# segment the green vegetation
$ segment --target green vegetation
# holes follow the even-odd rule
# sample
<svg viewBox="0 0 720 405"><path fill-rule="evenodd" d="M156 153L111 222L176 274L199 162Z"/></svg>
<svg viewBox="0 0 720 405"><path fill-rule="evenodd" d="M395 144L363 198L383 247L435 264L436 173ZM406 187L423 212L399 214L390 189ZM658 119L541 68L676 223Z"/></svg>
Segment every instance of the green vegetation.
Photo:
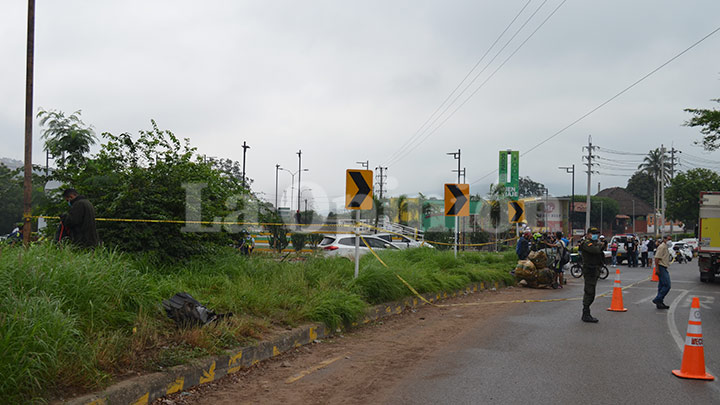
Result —
<svg viewBox="0 0 720 405"><path fill-rule="evenodd" d="M464 287L473 281L513 280L508 271L516 261L513 253L461 253L456 260L451 252L423 249L386 252L380 255L390 268L385 268L370 254L362 258L360 278L353 279L353 263L347 259L306 256L295 262L281 261L274 256L241 257L234 249L222 249L212 256L198 257L158 267L156 260L109 250L83 251L46 245L36 245L27 250L20 247L7 247L0 251L0 354L0 396L10 403L47 399L59 390L77 390L95 389L109 383L114 375L131 371L149 371L182 363L193 357L222 353L227 348L249 344L278 328L314 321L323 322L331 328L345 327L360 319L369 305L402 298L412 294L394 275L399 274L420 292L433 292ZM180 330L164 316L160 300L185 290L210 308L220 312L233 312L235 316L203 328Z"/></svg>

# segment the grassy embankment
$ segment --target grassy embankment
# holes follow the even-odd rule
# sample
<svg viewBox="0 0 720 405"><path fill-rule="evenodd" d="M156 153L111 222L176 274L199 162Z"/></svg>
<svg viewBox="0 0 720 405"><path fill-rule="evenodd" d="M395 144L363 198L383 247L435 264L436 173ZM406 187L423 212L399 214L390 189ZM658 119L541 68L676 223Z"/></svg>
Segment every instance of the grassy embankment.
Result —
<svg viewBox="0 0 720 405"><path fill-rule="evenodd" d="M195 357L220 353L225 349L254 342L273 330L312 321L321 321L333 328L347 325L361 318L367 306L402 298L411 294L393 274L399 274L421 293L461 288L473 281L513 280L507 271L515 265L514 254L466 253L455 259L452 252L421 249L382 253L381 257L390 268L384 268L371 254L362 258L360 278L353 279L354 266L348 259L309 257L302 261L280 262L270 256L243 258L230 249L210 258L198 259L182 264L157 266L133 256L105 250L88 252L44 246L35 246L28 250L6 247L0 253L0 397L11 402L40 401L65 390L95 389L130 371L148 371L176 365ZM186 291L217 312L233 312L235 316L217 324L199 329L178 330L162 311L161 300L181 291Z"/></svg>

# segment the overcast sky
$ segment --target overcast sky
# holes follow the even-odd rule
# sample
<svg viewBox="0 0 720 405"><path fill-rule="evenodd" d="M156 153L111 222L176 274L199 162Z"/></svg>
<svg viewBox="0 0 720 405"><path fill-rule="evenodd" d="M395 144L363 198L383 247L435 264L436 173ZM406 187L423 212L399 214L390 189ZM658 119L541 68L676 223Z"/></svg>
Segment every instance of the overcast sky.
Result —
<svg viewBox="0 0 720 405"><path fill-rule="evenodd" d="M573 1L552 0L486 1L91 1L38 1L36 15L34 108L82 111L82 118L99 132L132 132L150 128L150 120L190 141L203 154L242 161L242 141L248 142L247 173L255 182L252 188L273 203L275 198L275 163L296 172L298 150L302 150L303 184L312 207L327 210L326 196L336 200L344 194L346 168L359 168L357 161L369 160L370 167L388 166L388 195L442 195L442 183L456 182L456 161L445 153L460 150L472 193L486 194L490 183L495 181L499 150L514 149L524 153L613 96L720 26L720 2L716 0L692 1L641 0ZM720 98L720 36L719 32L602 108L521 158L520 174L547 185L552 195L570 193L570 176L556 167L576 164L576 193L584 193L587 179L581 167L582 147L591 133L594 145L642 154L663 144L681 149L685 155L719 162L720 153L707 154L692 143L700 139L700 130L681 126L689 117L684 108L717 108L709 99ZM23 154L26 17L26 1L2 0L0 14L0 156L21 159ZM524 7L523 12L471 74L476 80L420 139L412 138ZM606 174L593 177L593 189L625 185L638 156L599 151L602 157L631 162L598 169ZM34 163L45 163L37 124L34 130ZM290 194L290 174L280 171L280 197ZM520 46L557 7L556 13L518 50ZM498 53L529 18L522 31Z"/></svg>

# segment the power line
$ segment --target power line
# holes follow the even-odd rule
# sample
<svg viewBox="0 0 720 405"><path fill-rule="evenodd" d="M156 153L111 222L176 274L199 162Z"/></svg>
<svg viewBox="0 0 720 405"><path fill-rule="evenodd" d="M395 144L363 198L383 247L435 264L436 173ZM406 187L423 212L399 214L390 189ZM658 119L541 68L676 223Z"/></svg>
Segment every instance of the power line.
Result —
<svg viewBox="0 0 720 405"><path fill-rule="evenodd" d="M493 72L458 106L442 121L431 131L425 135L422 139L391 163L389 164L394 164L405 158L407 156L444 125L448 120L454 116L457 111L465 105L478 91L482 89L487 82L492 79L499 70L524 46L547 22L559 9L568 0L563 0L541 23Z"/></svg>
<svg viewBox="0 0 720 405"><path fill-rule="evenodd" d="M482 62L490 52L510 28L520 16L531 2L533 0L528 0L526 4L522 7L511 21L500 34L466 75L435 110L412 136L401 145L399 149L392 154L385 162L391 161L398 155L418 137L427 130L426 126L445 105ZM479 76L485 69L478 74ZM478 77L476 76L473 82Z"/></svg>
<svg viewBox="0 0 720 405"><path fill-rule="evenodd" d="M613 96L592 109L536 145L521 154L521 156L524 156L536 149L578 123L617 98L648 78L658 71L689 51L719 31L720 31L720 27L718 27L688 47L665 62L642 77ZM471 184L477 183L496 172L497 168L472 183Z"/></svg>

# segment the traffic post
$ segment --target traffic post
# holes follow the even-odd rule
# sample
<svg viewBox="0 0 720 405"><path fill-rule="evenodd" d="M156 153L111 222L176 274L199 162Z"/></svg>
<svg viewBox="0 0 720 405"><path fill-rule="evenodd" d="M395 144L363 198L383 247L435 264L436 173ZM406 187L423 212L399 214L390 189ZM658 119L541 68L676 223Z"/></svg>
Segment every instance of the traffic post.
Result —
<svg viewBox="0 0 720 405"><path fill-rule="evenodd" d="M346 172L346 209L355 210L355 268L354 277L357 278L359 274L359 244L360 238L359 215L359 210L371 210L373 206L372 192L373 178L373 174L372 170L364 170L348 169Z"/></svg>
<svg viewBox="0 0 720 405"><path fill-rule="evenodd" d="M459 184L449 183L444 186L445 215L455 217L454 244L454 253L457 258L457 249L458 241L457 237L458 223L458 217L469 217L469 184Z"/></svg>

